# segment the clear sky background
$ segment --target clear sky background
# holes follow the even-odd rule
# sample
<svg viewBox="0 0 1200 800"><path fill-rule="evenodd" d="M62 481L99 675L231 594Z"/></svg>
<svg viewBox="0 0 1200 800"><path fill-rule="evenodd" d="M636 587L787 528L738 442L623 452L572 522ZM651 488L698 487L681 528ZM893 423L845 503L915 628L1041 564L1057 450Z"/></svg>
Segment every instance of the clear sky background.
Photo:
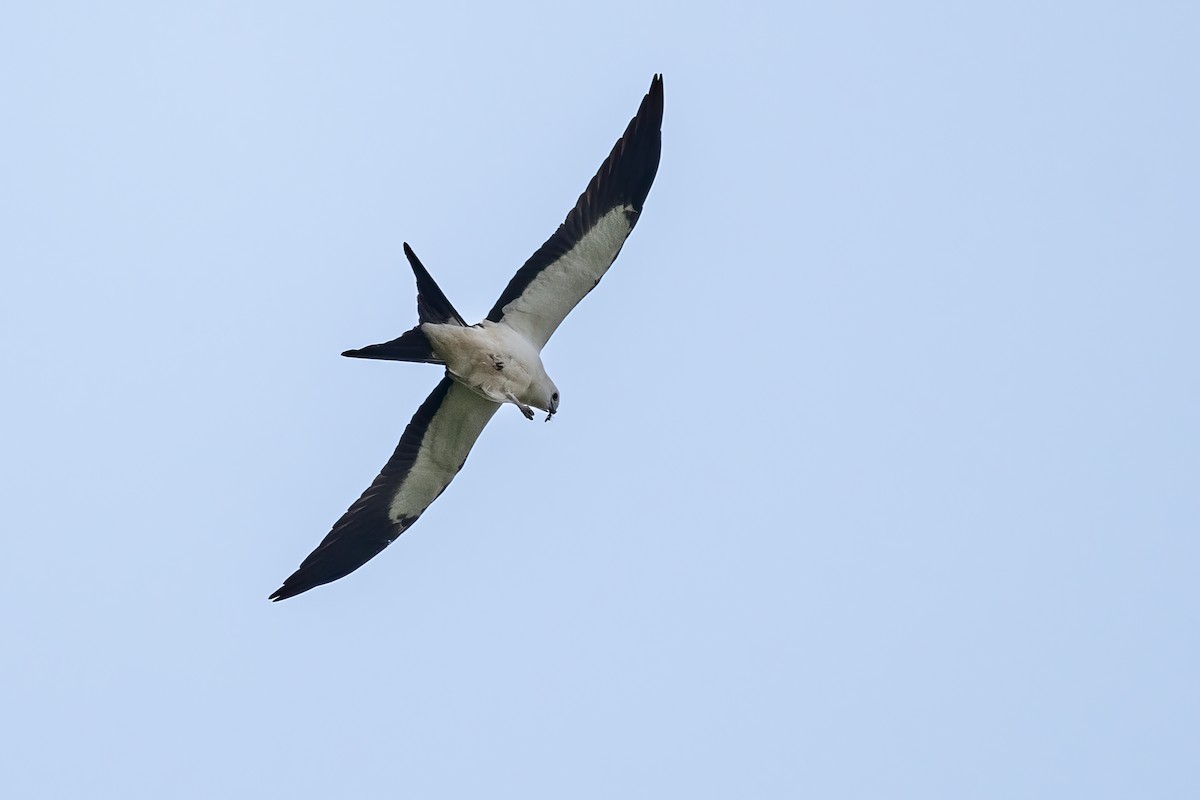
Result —
<svg viewBox="0 0 1200 800"><path fill-rule="evenodd" d="M0 782L7 797L716 798L1087 798L1200 796L1200 491L1200 240L1200 13L1194 3L1008 2L998 3L693 4L15 3L0 14L0 345L3 349ZM341 359L339 351L394 337L416 321L414 284L400 247L409 240L464 316L481 319L515 270L557 226L634 112L655 71L666 74L663 162L639 225L606 280L568 319L543 354L564 402L550 425L502 408L448 492L393 546L349 578L277 605L266 600L375 475L439 373L436 367Z"/></svg>

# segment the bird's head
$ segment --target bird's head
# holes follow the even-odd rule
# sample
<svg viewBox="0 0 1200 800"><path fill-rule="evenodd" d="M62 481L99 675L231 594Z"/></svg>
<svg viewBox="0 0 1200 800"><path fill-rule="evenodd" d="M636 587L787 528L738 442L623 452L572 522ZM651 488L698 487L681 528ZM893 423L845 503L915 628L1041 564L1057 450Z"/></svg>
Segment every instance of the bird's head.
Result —
<svg viewBox="0 0 1200 800"><path fill-rule="evenodd" d="M534 398L529 401L531 405L547 412L546 421L549 421L558 410L560 394L556 386L548 377L544 377L533 389Z"/></svg>

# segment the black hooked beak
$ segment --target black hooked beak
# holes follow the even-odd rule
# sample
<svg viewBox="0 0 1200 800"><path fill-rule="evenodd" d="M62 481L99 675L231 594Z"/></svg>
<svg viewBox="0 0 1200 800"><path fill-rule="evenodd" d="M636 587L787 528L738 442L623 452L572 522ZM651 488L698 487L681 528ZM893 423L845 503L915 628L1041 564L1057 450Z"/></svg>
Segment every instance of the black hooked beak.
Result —
<svg viewBox="0 0 1200 800"><path fill-rule="evenodd" d="M549 404L548 413L545 421L550 421L552 417L557 411L559 402L557 394L553 395Z"/></svg>

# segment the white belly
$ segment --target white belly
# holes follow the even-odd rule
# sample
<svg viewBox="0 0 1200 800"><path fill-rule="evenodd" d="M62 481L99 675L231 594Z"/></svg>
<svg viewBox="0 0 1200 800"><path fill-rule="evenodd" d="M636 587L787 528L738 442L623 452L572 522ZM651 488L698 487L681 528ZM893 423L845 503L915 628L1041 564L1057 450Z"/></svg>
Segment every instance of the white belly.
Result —
<svg viewBox="0 0 1200 800"><path fill-rule="evenodd" d="M430 341L434 351L446 364L448 373L466 386L486 398L499 403L505 403L510 394L527 403L534 402L529 395L530 387L546 375L538 351L523 337L505 325L484 321L480 326L464 327L455 325L426 323L419 326Z"/></svg>

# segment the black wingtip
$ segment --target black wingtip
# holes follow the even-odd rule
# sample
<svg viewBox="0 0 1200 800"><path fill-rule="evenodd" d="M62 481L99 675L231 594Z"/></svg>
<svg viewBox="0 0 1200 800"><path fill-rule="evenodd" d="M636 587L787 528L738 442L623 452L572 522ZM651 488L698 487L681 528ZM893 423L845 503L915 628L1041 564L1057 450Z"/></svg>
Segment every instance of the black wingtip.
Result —
<svg viewBox="0 0 1200 800"><path fill-rule="evenodd" d="M329 581L312 582L310 581L302 581L296 580L298 575L293 575L278 589L267 598L271 602L277 602L291 598L324 584Z"/></svg>
<svg viewBox="0 0 1200 800"><path fill-rule="evenodd" d="M303 574L303 570L298 570L292 575L274 592L267 599L272 602L277 602L291 598L323 584L328 581L311 581L308 576Z"/></svg>
<svg viewBox="0 0 1200 800"><path fill-rule="evenodd" d="M321 584L308 584L300 586L288 586L288 581L282 586L269 596L268 600L272 602L278 602L298 595ZM293 580L289 577L289 581Z"/></svg>
<svg viewBox="0 0 1200 800"><path fill-rule="evenodd" d="M287 580L267 598L272 602L276 602L288 599L337 580L355 570L383 549L383 546L368 546L365 553L352 554L348 562L344 563L336 561L331 565L325 561L322 552L324 541Z"/></svg>

